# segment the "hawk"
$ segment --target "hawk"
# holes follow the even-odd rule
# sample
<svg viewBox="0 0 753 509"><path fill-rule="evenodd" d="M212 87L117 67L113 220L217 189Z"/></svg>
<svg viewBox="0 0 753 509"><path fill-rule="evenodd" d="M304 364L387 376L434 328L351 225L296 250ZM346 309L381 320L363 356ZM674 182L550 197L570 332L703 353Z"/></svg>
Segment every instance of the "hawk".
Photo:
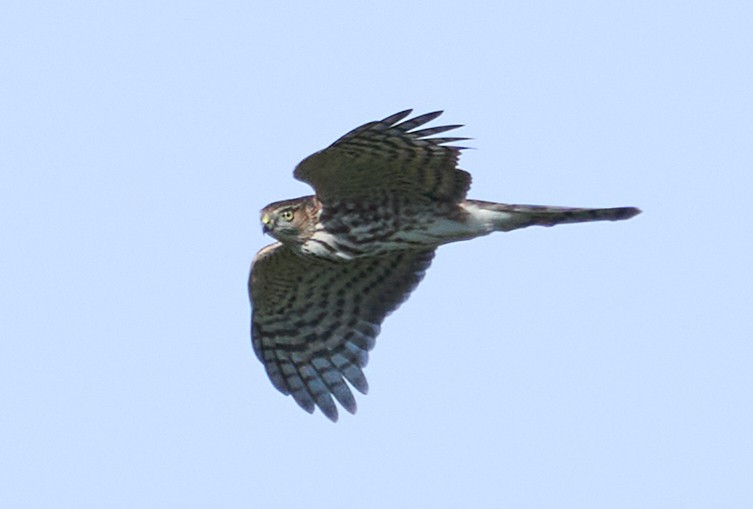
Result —
<svg viewBox="0 0 753 509"><path fill-rule="evenodd" d="M437 247L446 243L467 240L499 231L505 232L534 225L552 226L557 224L629 219L641 211L636 208L578 208L507 204L465 199L471 183L470 173L456 167L462 147L452 144L469 138L432 136L461 127L457 125L420 128L443 113L438 111L407 119L412 110L406 110L377 121L366 123L343 136L330 146L304 159L294 170L294 177L311 185L317 194L270 204L261 210L262 230L278 241L261 249L252 262L249 285L252 314L252 346L274 386L311 414L317 406L333 422L339 417L336 402L352 414L357 407L350 386L364 394L369 390L363 371L385 316L396 309L419 283L429 267Z"/></svg>

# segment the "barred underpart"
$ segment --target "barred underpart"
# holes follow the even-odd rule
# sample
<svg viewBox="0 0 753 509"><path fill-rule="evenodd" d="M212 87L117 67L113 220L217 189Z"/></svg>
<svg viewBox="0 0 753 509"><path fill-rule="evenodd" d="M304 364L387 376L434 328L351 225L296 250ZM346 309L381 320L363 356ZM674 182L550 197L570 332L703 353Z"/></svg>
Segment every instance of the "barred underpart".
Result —
<svg viewBox="0 0 753 509"><path fill-rule="evenodd" d="M346 134L327 148L304 159L295 169L293 176L311 185L317 194L273 203L261 210L263 229L278 241L260 250L254 259L249 280L249 291L252 304L252 340L255 353L264 366L273 385L309 413L318 408L333 421L338 420L338 404L353 414L357 407L351 388L365 394L369 388L363 372L385 316L397 308L424 277L438 246L500 231L504 232L536 225L547 226L569 223L626 220L641 212L635 207L593 208L517 205L465 199L472 179L469 173L456 167L462 147L452 145L467 138L435 136L461 126L421 127L441 115L438 111L409 119L410 109L360 127Z"/></svg>

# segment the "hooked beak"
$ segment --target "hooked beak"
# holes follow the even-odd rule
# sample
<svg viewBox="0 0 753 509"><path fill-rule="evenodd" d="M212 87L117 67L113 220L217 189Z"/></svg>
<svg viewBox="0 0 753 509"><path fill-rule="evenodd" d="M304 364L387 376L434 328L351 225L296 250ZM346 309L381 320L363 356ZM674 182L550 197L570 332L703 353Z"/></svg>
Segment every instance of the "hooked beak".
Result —
<svg viewBox="0 0 753 509"><path fill-rule="evenodd" d="M271 221L271 219L268 214L264 214L261 218L263 235L264 234L268 234L271 230L271 229L269 225Z"/></svg>

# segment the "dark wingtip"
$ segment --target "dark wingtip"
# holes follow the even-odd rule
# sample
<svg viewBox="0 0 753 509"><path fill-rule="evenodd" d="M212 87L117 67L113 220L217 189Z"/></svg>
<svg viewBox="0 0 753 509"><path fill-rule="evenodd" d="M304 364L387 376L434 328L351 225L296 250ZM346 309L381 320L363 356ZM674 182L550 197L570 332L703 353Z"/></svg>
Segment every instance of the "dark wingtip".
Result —
<svg viewBox="0 0 753 509"><path fill-rule="evenodd" d="M420 116L427 118L434 119L440 116L444 113L444 110L435 110L422 115Z"/></svg>
<svg viewBox="0 0 753 509"><path fill-rule="evenodd" d="M615 215L615 220L624 220L629 219L641 213L643 211L636 207L622 207L615 210L616 214Z"/></svg>
<svg viewBox="0 0 753 509"><path fill-rule="evenodd" d="M334 423L338 422L339 414L336 407L326 409L319 406L321 407L319 407L322 412L330 421Z"/></svg>
<svg viewBox="0 0 753 509"><path fill-rule="evenodd" d="M393 125L402 120L412 113L413 109L405 109L382 119L377 122L388 125Z"/></svg>

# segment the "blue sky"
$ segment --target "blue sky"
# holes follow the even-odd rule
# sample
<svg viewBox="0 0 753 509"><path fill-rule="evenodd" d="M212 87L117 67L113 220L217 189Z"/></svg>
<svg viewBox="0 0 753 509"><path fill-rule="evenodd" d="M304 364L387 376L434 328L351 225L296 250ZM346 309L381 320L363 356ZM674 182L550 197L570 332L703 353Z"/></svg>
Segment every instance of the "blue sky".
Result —
<svg viewBox="0 0 753 509"><path fill-rule="evenodd" d="M266 2L28 2L5 2L0 8L0 322L0 506L9 508L70 507L565 507L582 508L751 507L753 503L753 317L753 238L750 225L753 117L751 57L753 8L749 2ZM372 390L358 399L359 413L332 424L320 414L308 415L272 387L250 347L246 277L253 254L271 240L262 236L257 210L270 202L311 192L291 177L295 163L357 125L411 107L420 112L445 109L441 122L467 124L459 134L474 138L460 165L474 174L473 198L519 203L584 206L640 206L645 213L627 222L529 229L442 247L425 280L405 305L386 321L366 372Z"/></svg>

